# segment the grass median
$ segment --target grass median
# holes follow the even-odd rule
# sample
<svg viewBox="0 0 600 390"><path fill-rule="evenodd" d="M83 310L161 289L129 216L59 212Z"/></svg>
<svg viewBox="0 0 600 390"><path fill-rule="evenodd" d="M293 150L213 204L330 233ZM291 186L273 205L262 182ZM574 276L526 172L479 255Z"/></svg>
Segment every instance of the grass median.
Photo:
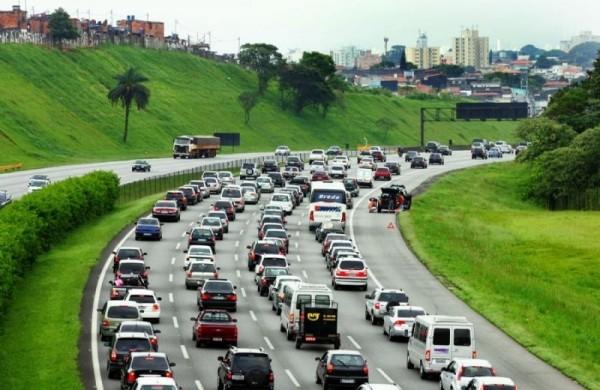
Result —
<svg viewBox="0 0 600 390"><path fill-rule="evenodd" d="M600 389L600 300L600 212L550 212L522 200L521 189L527 177L526 167L512 162L470 169L444 176L416 201L414 207L400 219L402 233L418 256L434 274L438 275L458 296L524 346L547 362L590 389Z"/></svg>
<svg viewBox="0 0 600 390"><path fill-rule="evenodd" d="M80 305L84 288L92 268L100 261L99 257L106 244L126 225L152 206L158 195L154 195L117 206L113 212L75 230L66 240L38 259L33 269L29 270L17 287L9 309L0 328L0 375L4 388L75 389L83 389L78 364L78 342L81 326L79 319Z"/></svg>

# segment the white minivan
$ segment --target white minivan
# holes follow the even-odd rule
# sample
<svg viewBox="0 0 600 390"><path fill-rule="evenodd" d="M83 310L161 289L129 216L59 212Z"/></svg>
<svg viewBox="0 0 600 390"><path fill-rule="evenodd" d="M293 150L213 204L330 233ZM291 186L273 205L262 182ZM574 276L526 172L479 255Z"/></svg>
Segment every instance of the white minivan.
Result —
<svg viewBox="0 0 600 390"><path fill-rule="evenodd" d="M310 305L315 305L331 307L333 303L333 297L332 292L325 284L316 284L300 283L298 284L290 284L285 286L283 292L283 300L281 304L280 323L280 328L281 332L286 332L288 340L293 340L298 329L300 309L303 304Z"/></svg>
<svg viewBox="0 0 600 390"><path fill-rule="evenodd" d="M371 188L373 187L373 173L371 169L365 168L357 168L356 179L359 186L367 186Z"/></svg>
<svg viewBox="0 0 600 390"><path fill-rule="evenodd" d="M426 379L431 374L441 373L442 368L447 366L450 361L455 358L477 358L473 324L463 317L436 315L416 316L407 347L407 369L418 367L422 379Z"/></svg>

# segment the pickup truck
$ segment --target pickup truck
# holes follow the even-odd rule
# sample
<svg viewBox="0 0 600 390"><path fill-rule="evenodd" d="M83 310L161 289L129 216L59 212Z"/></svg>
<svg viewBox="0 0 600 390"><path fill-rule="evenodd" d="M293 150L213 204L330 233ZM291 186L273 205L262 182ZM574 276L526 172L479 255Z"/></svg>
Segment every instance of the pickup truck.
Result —
<svg viewBox="0 0 600 390"><path fill-rule="evenodd" d="M233 346L237 346L238 334L237 319L233 318L226 310L212 310L204 310L199 313L197 317L191 317L190 320L194 322L192 336L193 341L195 341L196 347L200 347L204 344L213 343L221 343Z"/></svg>

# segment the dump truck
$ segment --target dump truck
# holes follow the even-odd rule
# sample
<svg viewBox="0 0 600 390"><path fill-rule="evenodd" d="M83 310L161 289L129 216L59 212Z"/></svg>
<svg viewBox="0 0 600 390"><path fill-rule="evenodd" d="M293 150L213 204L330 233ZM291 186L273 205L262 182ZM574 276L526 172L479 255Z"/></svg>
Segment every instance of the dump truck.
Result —
<svg viewBox="0 0 600 390"><path fill-rule="evenodd" d="M175 138L173 142L173 158L202 158L215 157L217 152L220 148L220 138L212 136L201 135L191 136L184 135Z"/></svg>

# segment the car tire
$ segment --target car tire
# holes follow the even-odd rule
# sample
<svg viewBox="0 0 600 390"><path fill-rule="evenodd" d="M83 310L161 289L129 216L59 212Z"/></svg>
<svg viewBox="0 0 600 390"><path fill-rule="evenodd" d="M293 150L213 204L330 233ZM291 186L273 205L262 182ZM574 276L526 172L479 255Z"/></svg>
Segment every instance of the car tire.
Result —
<svg viewBox="0 0 600 390"><path fill-rule="evenodd" d="M288 341L292 341L294 338L293 332L292 334L289 330L290 329L286 330L286 337Z"/></svg>
<svg viewBox="0 0 600 390"><path fill-rule="evenodd" d="M409 355L407 350L406 363L406 368L408 369L412 369L410 370L414 369L414 365L410 360Z"/></svg>
<svg viewBox="0 0 600 390"><path fill-rule="evenodd" d="M286 332L286 330L284 326L282 326L284 325L280 323L280 332L282 333Z"/></svg>
<svg viewBox="0 0 600 390"><path fill-rule="evenodd" d="M322 382L318 375L315 375L315 383L317 384L321 384Z"/></svg>
<svg viewBox="0 0 600 390"><path fill-rule="evenodd" d="M428 379L428 375L429 376L425 370L424 369L422 362L420 362L419 369L419 375L422 380L424 380Z"/></svg>
<svg viewBox="0 0 600 390"><path fill-rule="evenodd" d="M370 316L369 312L365 309L365 320L370 320Z"/></svg>
<svg viewBox="0 0 600 390"><path fill-rule="evenodd" d="M372 326L376 326L378 324L378 320L377 319L373 314L374 313L370 313L370 321Z"/></svg>

